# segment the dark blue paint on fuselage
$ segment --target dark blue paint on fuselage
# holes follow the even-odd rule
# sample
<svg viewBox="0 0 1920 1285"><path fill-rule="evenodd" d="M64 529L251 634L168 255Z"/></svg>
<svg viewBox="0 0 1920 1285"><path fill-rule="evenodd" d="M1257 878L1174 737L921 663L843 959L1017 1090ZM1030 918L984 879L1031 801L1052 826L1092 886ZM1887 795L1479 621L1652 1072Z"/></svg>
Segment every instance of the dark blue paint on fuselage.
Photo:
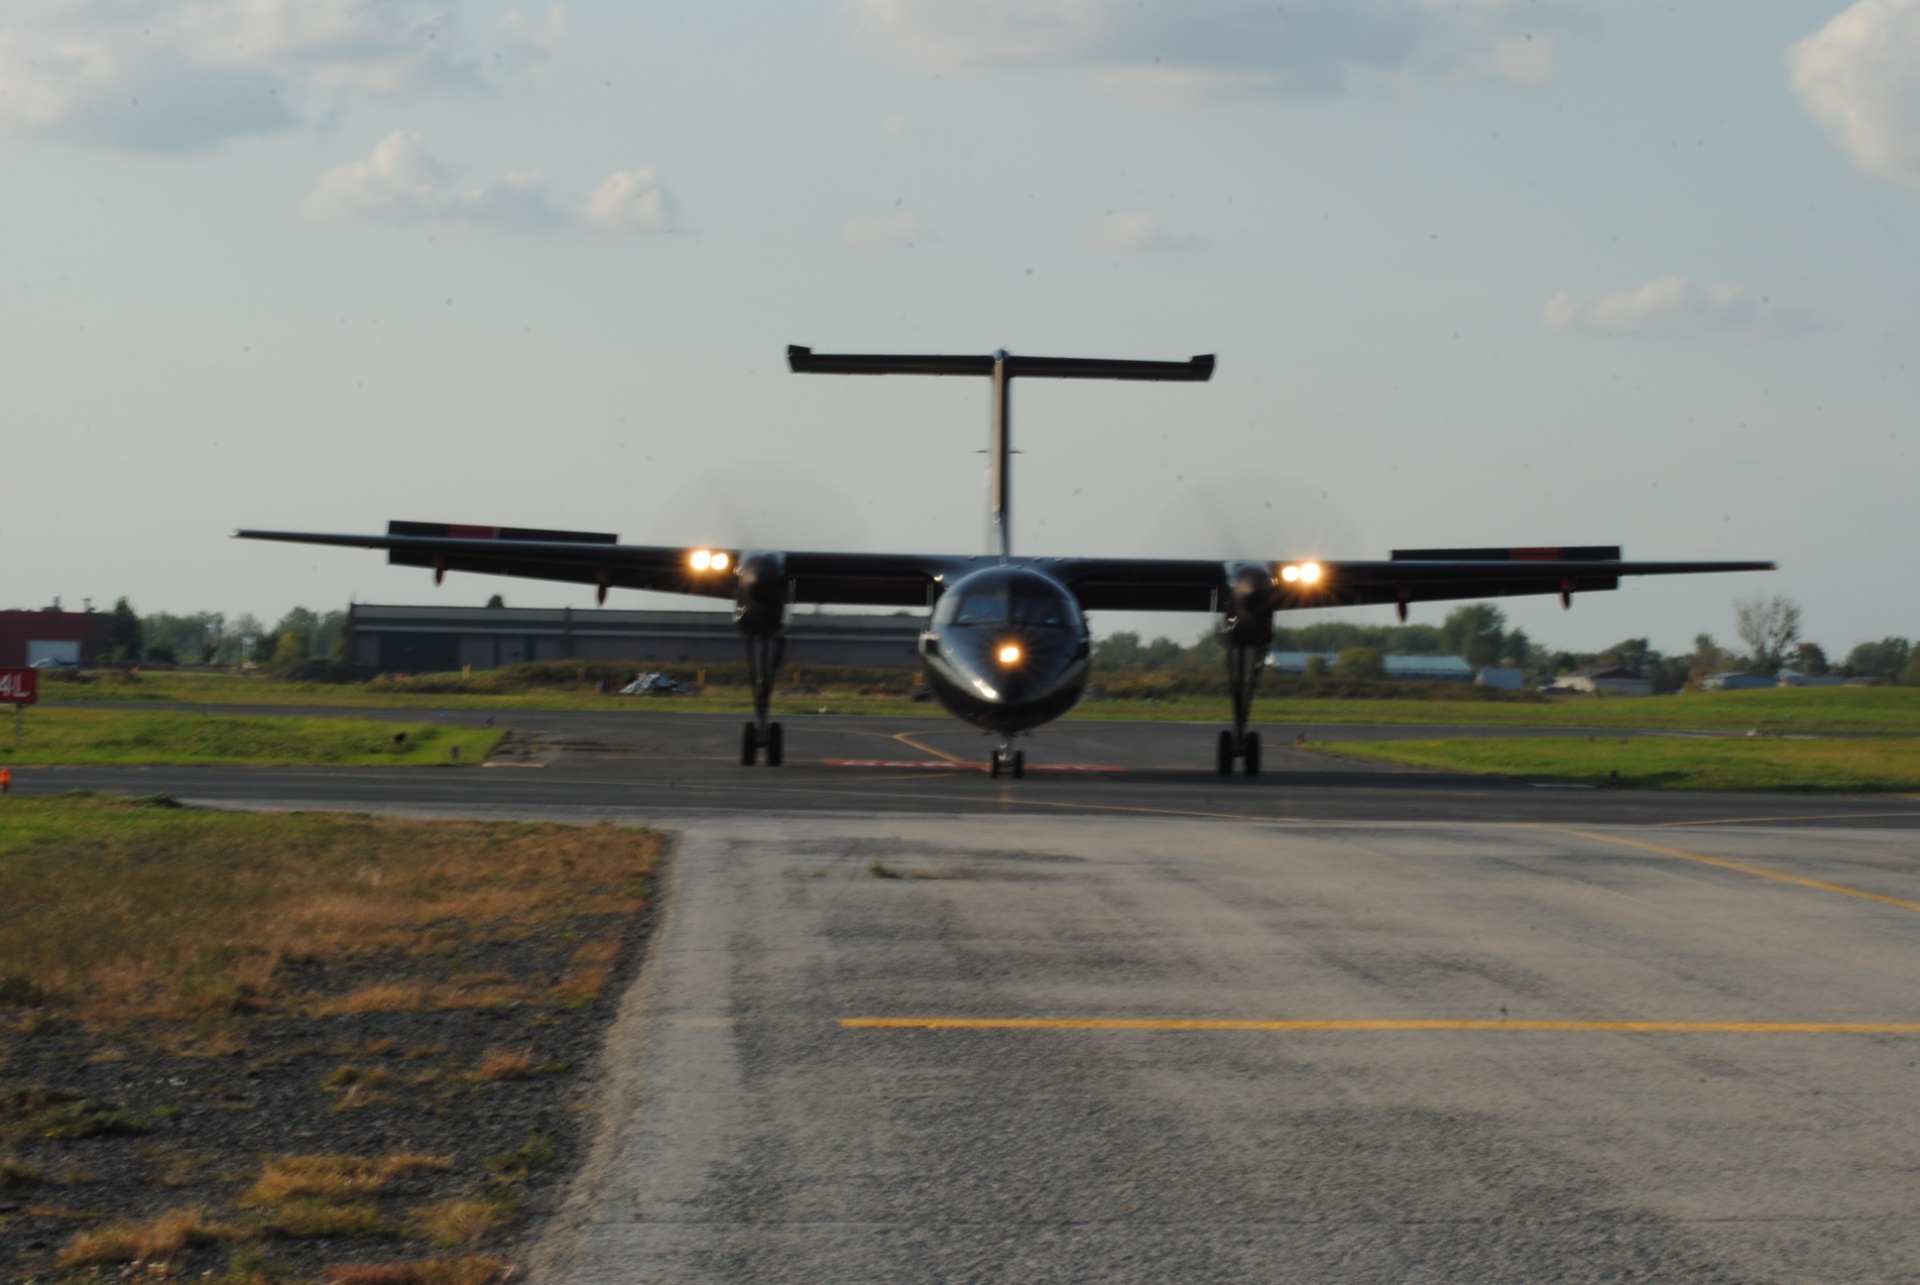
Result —
<svg viewBox="0 0 1920 1285"><path fill-rule="evenodd" d="M956 717L1005 736L1030 729L1062 716L1080 700L1090 671L1090 638L1086 620L1069 589L1032 567L1002 565L971 572L946 589L921 640L928 685L941 704ZM1000 653L1009 646L1018 648L1018 659L1005 661Z"/></svg>

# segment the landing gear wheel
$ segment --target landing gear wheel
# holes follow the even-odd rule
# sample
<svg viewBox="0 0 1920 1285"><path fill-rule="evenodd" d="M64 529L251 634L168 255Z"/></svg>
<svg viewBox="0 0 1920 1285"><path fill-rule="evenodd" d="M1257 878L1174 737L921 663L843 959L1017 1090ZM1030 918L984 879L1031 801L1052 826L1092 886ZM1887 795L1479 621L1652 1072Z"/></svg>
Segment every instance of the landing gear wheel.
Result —
<svg viewBox="0 0 1920 1285"><path fill-rule="evenodd" d="M756 761L759 742L755 725L750 722L743 725L740 762L742 766L753 766Z"/></svg>
<svg viewBox="0 0 1920 1285"><path fill-rule="evenodd" d="M1015 751L1011 757L1011 774L1014 779L1023 779L1025 767L1024 751Z"/></svg>
<svg viewBox="0 0 1920 1285"><path fill-rule="evenodd" d="M1217 774L1223 776L1230 776L1233 771L1234 750L1233 733L1224 729L1219 732L1217 743Z"/></svg>
<svg viewBox="0 0 1920 1285"><path fill-rule="evenodd" d="M766 762L769 767L781 767L783 760L783 738L782 725L776 721L768 725L765 738Z"/></svg>
<svg viewBox="0 0 1920 1285"><path fill-rule="evenodd" d="M1260 739L1257 732L1249 731L1245 737L1242 751L1244 775L1250 777L1259 775L1261 763L1261 754Z"/></svg>
<svg viewBox="0 0 1920 1285"><path fill-rule="evenodd" d="M1002 758L998 750L991 752L989 763L989 773L991 778L999 778L1002 773Z"/></svg>

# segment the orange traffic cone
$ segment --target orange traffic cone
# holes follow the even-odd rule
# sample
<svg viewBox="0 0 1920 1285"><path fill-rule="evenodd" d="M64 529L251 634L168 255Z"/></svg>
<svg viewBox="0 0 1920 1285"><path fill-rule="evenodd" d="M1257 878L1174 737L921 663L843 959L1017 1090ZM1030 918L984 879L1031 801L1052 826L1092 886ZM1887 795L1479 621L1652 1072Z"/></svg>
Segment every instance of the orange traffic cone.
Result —
<svg viewBox="0 0 1920 1285"><path fill-rule="evenodd" d="M10 768L0 767L0 793L5 793L10 792L12 778Z"/></svg>

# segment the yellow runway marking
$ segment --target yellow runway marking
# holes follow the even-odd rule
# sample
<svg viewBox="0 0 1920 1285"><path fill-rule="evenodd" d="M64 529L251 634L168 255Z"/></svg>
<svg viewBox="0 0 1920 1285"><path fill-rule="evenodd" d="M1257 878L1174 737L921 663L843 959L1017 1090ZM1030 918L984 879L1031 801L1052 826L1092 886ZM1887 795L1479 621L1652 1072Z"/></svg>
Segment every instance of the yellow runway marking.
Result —
<svg viewBox="0 0 1920 1285"><path fill-rule="evenodd" d="M1893 812L1869 812L1845 814L1817 814L1778 816L1765 816L1679 821L1658 823L1658 828L1748 825L1805 821L1894 818L1913 818L1916 814L1912 810Z"/></svg>
<svg viewBox="0 0 1920 1285"><path fill-rule="evenodd" d="M909 733L892 734L892 739L955 764L974 764L974 760L963 757L924 743Z"/></svg>
<svg viewBox="0 0 1920 1285"><path fill-rule="evenodd" d="M1737 1034L1883 1034L1920 1035L1920 1022L1728 1022L1593 1020L1358 1019L1245 1020L1204 1019L1044 1018L886 1017L847 1017L838 1020L842 1028L892 1030L1055 1030L1285 1032L1434 1032L1438 1031Z"/></svg>
<svg viewBox="0 0 1920 1285"><path fill-rule="evenodd" d="M1541 827L1555 832L1605 843L1628 847L1763 878L1894 906L1920 913L1920 902L1809 878L1733 860L1612 835L1560 827Z"/></svg>

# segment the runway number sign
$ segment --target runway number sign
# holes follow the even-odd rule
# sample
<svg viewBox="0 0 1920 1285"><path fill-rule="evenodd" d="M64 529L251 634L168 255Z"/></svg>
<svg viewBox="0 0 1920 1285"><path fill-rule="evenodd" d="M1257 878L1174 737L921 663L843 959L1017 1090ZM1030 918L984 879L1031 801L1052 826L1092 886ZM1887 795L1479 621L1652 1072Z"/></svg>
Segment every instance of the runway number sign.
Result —
<svg viewBox="0 0 1920 1285"><path fill-rule="evenodd" d="M0 669L0 704L26 705L37 702L38 672L32 669Z"/></svg>

